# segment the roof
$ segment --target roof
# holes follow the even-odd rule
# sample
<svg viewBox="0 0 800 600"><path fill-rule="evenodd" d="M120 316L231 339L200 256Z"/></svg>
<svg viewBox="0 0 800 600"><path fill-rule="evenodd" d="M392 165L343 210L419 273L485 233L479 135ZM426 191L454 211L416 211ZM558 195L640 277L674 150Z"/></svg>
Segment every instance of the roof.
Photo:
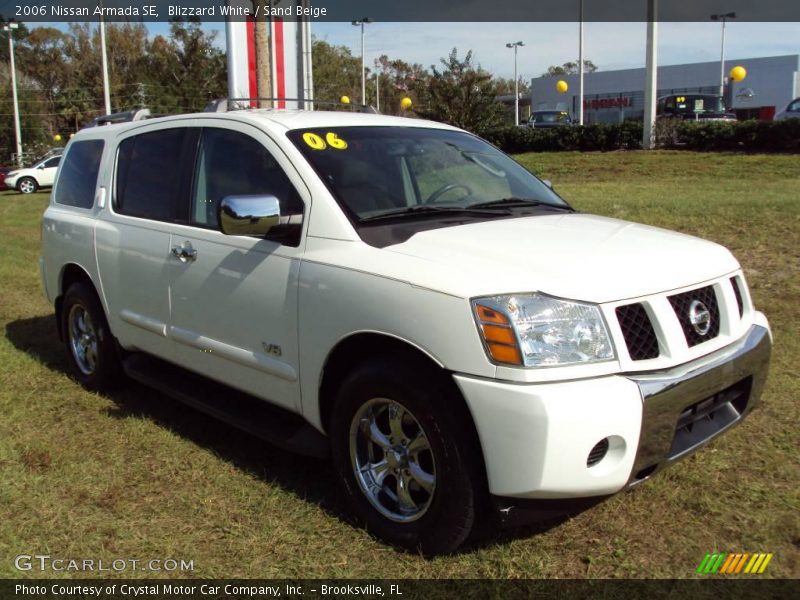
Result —
<svg viewBox="0 0 800 600"><path fill-rule="evenodd" d="M333 111L311 111L288 109L245 109L225 112L203 112L164 116L143 120L85 128L77 134L82 138L106 138L111 135L132 129L163 123L192 120L199 118L251 122L271 131L327 127L368 126L390 126L458 130L450 125L432 121L368 113Z"/></svg>

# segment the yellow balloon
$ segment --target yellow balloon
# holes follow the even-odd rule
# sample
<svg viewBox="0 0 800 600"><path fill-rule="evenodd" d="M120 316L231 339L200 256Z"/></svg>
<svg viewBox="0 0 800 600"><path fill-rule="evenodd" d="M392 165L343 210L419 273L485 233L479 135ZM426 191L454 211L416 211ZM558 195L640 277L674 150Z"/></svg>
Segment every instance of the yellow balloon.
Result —
<svg viewBox="0 0 800 600"><path fill-rule="evenodd" d="M408 97L404 97L403 99L402 97L400 104L402 109L407 110L412 107L412 100Z"/></svg>
<svg viewBox="0 0 800 600"><path fill-rule="evenodd" d="M53 139L54 139L55 142L59 142L62 140L62 136L59 134L55 134Z"/></svg>
<svg viewBox="0 0 800 600"><path fill-rule="evenodd" d="M736 66L731 69L730 74L730 78L734 81L741 81L746 78L747 72L745 68L741 66Z"/></svg>
<svg viewBox="0 0 800 600"><path fill-rule="evenodd" d="M568 91L569 87L566 81L562 80L559 80L556 84L556 88L559 93L565 93Z"/></svg>
<svg viewBox="0 0 800 600"><path fill-rule="evenodd" d="M342 95L340 99L340 103L345 104L349 104L350 102L349 96L345 95Z"/></svg>

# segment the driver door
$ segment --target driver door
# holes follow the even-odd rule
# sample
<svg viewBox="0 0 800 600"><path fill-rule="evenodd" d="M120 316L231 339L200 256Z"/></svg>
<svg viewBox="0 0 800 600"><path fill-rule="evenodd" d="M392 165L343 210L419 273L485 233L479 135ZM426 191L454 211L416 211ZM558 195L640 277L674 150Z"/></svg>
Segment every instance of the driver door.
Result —
<svg viewBox="0 0 800 600"><path fill-rule="evenodd" d="M185 367L291 410L299 410L300 403L297 325L298 288L303 214L310 201L309 192L280 150L264 133L250 125L215 121L202 127L193 180L188 222L172 225L170 247L178 250L170 258L169 273L171 306L169 336L174 342L174 360ZM271 194L279 199L283 226L278 226L278 234L265 238L222 234L218 227L216 210L223 197Z"/></svg>

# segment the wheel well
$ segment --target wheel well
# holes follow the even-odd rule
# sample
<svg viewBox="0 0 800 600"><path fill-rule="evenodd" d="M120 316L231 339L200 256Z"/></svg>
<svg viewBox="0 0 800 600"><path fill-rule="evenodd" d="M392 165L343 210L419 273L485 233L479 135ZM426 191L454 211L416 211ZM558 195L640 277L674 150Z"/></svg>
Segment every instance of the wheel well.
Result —
<svg viewBox="0 0 800 600"><path fill-rule="evenodd" d="M439 375L444 388L448 390L449 396L455 400L453 409L465 427L474 450L474 460L478 461L484 488L488 491L488 483L481 444L472 415L460 390L448 371L439 364L430 356L408 342L386 335L373 333L359 333L342 340L331 352L324 367L319 394L319 402L321 423L326 432L330 432L330 421L338 388L350 372L357 366L368 360L380 357L390 357L395 361L407 361L419 366L421 372L429 371Z"/></svg>
<svg viewBox="0 0 800 600"><path fill-rule="evenodd" d="M61 321L61 312L64 294L73 283L81 282L86 283L97 294L94 284L86 271L81 267L71 262L63 268L61 274L58 295L55 301L55 314L59 339L63 338L60 325Z"/></svg>
<svg viewBox="0 0 800 600"><path fill-rule="evenodd" d="M441 371L442 367L429 356L416 347L404 341L385 335L373 333L360 333L351 336L339 342L329 355L324 366L319 396L321 424L328 432L330 423L329 421L338 388L347 375L357 366L369 359L387 355L397 360L409 360L424 363L429 367Z"/></svg>

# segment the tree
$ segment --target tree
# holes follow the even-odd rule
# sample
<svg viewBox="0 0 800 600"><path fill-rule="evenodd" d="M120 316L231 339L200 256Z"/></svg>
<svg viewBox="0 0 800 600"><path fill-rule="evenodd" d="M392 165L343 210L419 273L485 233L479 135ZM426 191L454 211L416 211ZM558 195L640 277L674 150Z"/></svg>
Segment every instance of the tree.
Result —
<svg viewBox="0 0 800 600"><path fill-rule="evenodd" d="M496 78L495 80L497 87L498 94L515 94L515 83L513 78ZM529 82L520 77L518 81L518 87L520 94L527 95L530 93L530 89Z"/></svg>
<svg viewBox="0 0 800 600"><path fill-rule="evenodd" d="M217 31L205 32L198 21L183 22L175 19L171 25L168 39L160 35L155 37L147 48L148 77L144 80L144 87L137 90L139 96L146 95L148 107L157 112L189 112L202 110L210 100L227 96L226 62L224 53L214 45Z"/></svg>
<svg viewBox="0 0 800 600"><path fill-rule="evenodd" d="M426 82L414 86L415 91L420 100L416 112L422 117L451 124L479 134L501 124L504 108L497 100L497 86L490 74L472 63L472 51L468 51L463 61L458 59L457 51L454 47L447 59L442 58L441 62L444 69L440 72L435 65L431 67L432 74Z"/></svg>
<svg viewBox="0 0 800 600"><path fill-rule="evenodd" d="M338 102L341 96L345 95L354 99L361 97L361 59L353 56L350 49L344 46L334 46L323 40L313 39L312 44L312 67L314 83L314 97L321 101Z"/></svg>
<svg viewBox="0 0 800 600"><path fill-rule="evenodd" d="M412 106L416 105L419 100L415 89L427 85L429 74L420 64L411 64L399 59L392 60L386 55L381 55L377 61L376 69L378 73L380 85L380 109L383 114L405 114L400 105L402 98L409 97L412 101Z"/></svg>
<svg viewBox="0 0 800 600"><path fill-rule="evenodd" d="M552 76L573 75L578 73L578 63L577 62L567 62L560 66L550 66L545 73L542 74L543 77ZM591 73L595 72L599 69L591 60L585 59L584 62L584 73Z"/></svg>

